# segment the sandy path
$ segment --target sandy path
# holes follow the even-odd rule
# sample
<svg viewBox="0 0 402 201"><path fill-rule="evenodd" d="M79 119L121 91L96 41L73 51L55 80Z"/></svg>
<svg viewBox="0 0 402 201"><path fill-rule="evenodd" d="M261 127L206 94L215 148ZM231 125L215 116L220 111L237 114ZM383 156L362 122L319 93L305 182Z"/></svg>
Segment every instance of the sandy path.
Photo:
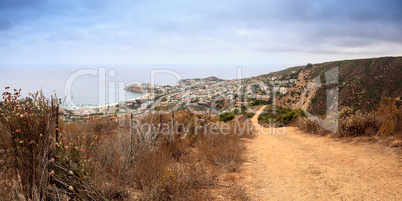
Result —
<svg viewBox="0 0 402 201"><path fill-rule="evenodd" d="M325 137L319 137L306 134L294 127L287 127L285 135L272 135L276 130L271 130L271 135L259 135L255 138L246 140L248 161L244 165L241 175L244 187L252 200L402 200L402 161L398 155L388 153L375 145L355 145ZM258 115L264 110L263 106L252 119L253 124L258 124Z"/></svg>

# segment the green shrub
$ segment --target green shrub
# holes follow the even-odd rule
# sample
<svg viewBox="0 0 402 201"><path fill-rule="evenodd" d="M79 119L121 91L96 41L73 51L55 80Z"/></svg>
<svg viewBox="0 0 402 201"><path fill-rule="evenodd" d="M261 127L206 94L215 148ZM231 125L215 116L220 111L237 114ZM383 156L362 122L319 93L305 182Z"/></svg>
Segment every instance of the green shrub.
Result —
<svg viewBox="0 0 402 201"><path fill-rule="evenodd" d="M290 110L285 110L285 112L286 113L282 114L281 119L282 123L285 124L289 123L292 120L298 116L305 116L305 114L303 110L301 109L297 109L293 110L289 109Z"/></svg>
<svg viewBox="0 0 402 201"><path fill-rule="evenodd" d="M234 114L237 114L235 115L239 114L239 109L235 109L233 110Z"/></svg>
<svg viewBox="0 0 402 201"><path fill-rule="evenodd" d="M266 105L269 104L269 101L256 99L257 100L255 100L250 103L250 107L251 106Z"/></svg>
<svg viewBox="0 0 402 201"><path fill-rule="evenodd" d="M219 116L219 121L221 121L226 122L231 120L234 119L235 115L234 113L230 112L223 112L225 113L221 113Z"/></svg>
<svg viewBox="0 0 402 201"><path fill-rule="evenodd" d="M241 107L241 113L244 114L246 113L247 109L247 107L243 105Z"/></svg>

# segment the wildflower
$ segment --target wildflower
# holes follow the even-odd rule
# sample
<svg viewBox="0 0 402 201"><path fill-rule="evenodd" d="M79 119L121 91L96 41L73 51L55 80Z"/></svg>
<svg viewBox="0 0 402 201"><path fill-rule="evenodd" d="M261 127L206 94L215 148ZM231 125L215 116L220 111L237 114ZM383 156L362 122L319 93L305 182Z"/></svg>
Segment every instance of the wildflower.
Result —
<svg viewBox="0 0 402 201"><path fill-rule="evenodd" d="M51 157L50 162L54 162L55 160L56 159L52 158Z"/></svg>
<svg viewBox="0 0 402 201"><path fill-rule="evenodd" d="M51 170L50 175L54 175L55 174L54 170Z"/></svg>
<svg viewBox="0 0 402 201"><path fill-rule="evenodd" d="M22 114L21 113L20 118L23 118L25 116Z"/></svg>
<svg viewBox="0 0 402 201"><path fill-rule="evenodd" d="M29 94L28 92L29 96L33 95L29 92Z"/></svg>
<svg viewBox="0 0 402 201"><path fill-rule="evenodd" d="M40 138L41 137L44 135L40 134Z"/></svg>
<svg viewBox="0 0 402 201"><path fill-rule="evenodd" d="M85 149L81 148L80 150L81 152L85 152Z"/></svg>
<svg viewBox="0 0 402 201"><path fill-rule="evenodd" d="M19 130L18 128L15 132L17 133L21 132L20 128Z"/></svg>
<svg viewBox="0 0 402 201"><path fill-rule="evenodd" d="M24 143L22 142L24 141L19 141L20 144Z"/></svg>
<svg viewBox="0 0 402 201"><path fill-rule="evenodd" d="M73 191L73 187L71 186L69 186L69 190Z"/></svg>
<svg viewBox="0 0 402 201"><path fill-rule="evenodd" d="M62 138L63 141L67 141L67 138L63 137L65 138Z"/></svg>
<svg viewBox="0 0 402 201"><path fill-rule="evenodd" d="M70 148L66 145L66 146L63 147L66 149Z"/></svg>
<svg viewBox="0 0 402 201"><path fill-rule="evenodd" d="M75 147L76 150L78 150L78 147Z"/></svg>
<svg viewBox="0 0 402 201"><path fill-rule="evenodd" d="M72 175L73 175L73 171L69 171L69 174Z"/></svg>

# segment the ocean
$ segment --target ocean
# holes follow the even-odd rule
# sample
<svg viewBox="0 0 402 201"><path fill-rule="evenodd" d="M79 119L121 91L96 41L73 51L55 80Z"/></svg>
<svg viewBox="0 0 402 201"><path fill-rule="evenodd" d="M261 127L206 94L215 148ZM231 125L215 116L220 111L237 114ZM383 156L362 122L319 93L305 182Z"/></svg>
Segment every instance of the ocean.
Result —
<svg viewBox="0 0 402 201"><path fill-rule="evenodd" d="M183 65L103 65L105 66L95 64L87 65L39 65L34 64L24 65L10 65L0 64L0 92L4 92L4 88L8 86L12 89L22 89L22 95L27 96L29 92L35 92L41 90L48 97L55 94L64 101L65 107L85 107L99 105L111 104L140 97L144 94L128 92L124 91L124 87L134 83L152 83L162 85L176 85L180 79L195 78L202 78L211 76L215 76L224 79L235 79L239 77L249 77L267 73L281 69L270 66L262 65L250 65L239 67L241 65Z"/></svg>

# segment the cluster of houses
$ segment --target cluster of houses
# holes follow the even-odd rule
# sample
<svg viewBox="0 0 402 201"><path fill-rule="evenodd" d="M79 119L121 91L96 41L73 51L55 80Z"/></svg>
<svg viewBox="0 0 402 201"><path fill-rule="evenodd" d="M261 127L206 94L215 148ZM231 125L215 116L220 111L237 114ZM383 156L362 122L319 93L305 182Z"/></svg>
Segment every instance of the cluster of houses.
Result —
<svg viewBox="0 0 402 201"><path fill-rule="evenodd" d="M129 101L121 103L117 105L78 109L74 111L74 115L87 115L99 113L107 114L113 111L119 113L133 112L138 113L146 112L152 105L157 106L176 106L179 104L184 104L188 106L208 107L212 104L222 100L230 100L234 102L234 105L241 105L248 104L248 101L253 99L268 100L272 94L278 93L283 94L287 94L287 86L297 83L297 79L290 79L280 80L275 76L267 78L248 78L240 80L222 80L218 79L206 80L204 79L186 80L186 86L182 83L174 86L151 86L155 87L154 94L149 94L149 96L141 98L140 101ZM148 85L143 85L142 89L151 87Z"/></svg>

